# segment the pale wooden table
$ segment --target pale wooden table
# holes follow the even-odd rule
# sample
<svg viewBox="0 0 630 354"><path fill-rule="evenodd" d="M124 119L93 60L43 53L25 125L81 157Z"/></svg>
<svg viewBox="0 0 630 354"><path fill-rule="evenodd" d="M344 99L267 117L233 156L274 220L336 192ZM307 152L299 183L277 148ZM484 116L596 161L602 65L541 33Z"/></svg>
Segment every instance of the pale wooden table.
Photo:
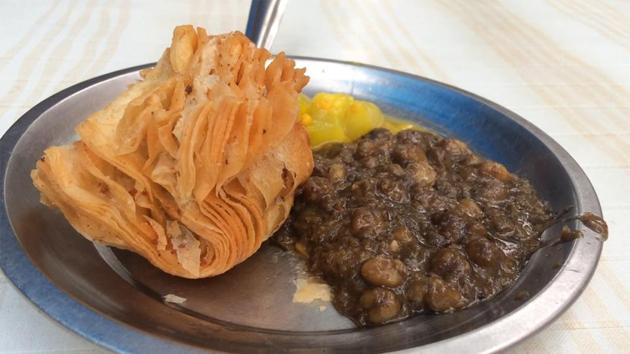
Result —
<svg viewBox="0 0 630 354"><path fill-rule="evenodd" d="M476 93L507 107L530 120L558 141L583 167L597 190L611 234L594 278L580 299L559 320L537 335L514 348L513 352L594 353L629 352L630 300L628 289L630 279L630 155L630 1L563 0L495 1L445 0L439 1L291 1L273 49L296 55L318 56L367 63L406 71L446 82ZM244 29L249 1L129 1L15 0L0 2L0 135L33 104L70 85L113 70L156 60L169 42L172 28L178 24L191 23L203 26L213 33ZM63 328L37 311L0 274L0 353L102 353L101 349Z"/></svg>

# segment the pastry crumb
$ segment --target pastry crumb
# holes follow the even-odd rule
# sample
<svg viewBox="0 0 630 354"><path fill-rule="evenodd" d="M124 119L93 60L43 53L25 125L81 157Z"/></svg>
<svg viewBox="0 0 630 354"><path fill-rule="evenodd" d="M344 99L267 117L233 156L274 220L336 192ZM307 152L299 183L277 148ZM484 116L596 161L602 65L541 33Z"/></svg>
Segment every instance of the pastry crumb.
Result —
<svg viewBox="0 0 630 354"><path fill-rule="evenodd" d="M185 303L187 299L173 294L168 294L162 297L165 302L171 303L180 304Z"/></svg>
<svg viewBox="0 0 630 354"><path fill-rule="evenodd" d="M294 293L293 300L294 303L311 303L316 300L327 301L328 303L331 299L331 291L329 286L320 280L310 277L306 278L298 278L296 281L296 292Z"/></svg>

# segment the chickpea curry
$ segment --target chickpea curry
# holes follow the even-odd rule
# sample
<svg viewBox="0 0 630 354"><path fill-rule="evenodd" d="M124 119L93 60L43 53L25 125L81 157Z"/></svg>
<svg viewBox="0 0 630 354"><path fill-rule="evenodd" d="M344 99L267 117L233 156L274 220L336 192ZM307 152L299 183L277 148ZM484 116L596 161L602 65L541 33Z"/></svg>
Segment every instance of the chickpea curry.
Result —
<svg viewBox="0 0 630 354"><path fill-rule="evenodd" d="M540 235L553 217L548 205L538 197L528 182L508 172L503 165L483 158L471 151L465 143L422 130L406 129L398 132L394 129L375 128L356 140L323 144L314 151L315 167L312 175L299 192L290 217L275 237L278 242L305 255L310 271L322 277L332 288L334 305L338 311L352 319L360 326L380 325L424 312L441 313L461 309L490 298L514 282L529 257L540 245Z"/></svg>

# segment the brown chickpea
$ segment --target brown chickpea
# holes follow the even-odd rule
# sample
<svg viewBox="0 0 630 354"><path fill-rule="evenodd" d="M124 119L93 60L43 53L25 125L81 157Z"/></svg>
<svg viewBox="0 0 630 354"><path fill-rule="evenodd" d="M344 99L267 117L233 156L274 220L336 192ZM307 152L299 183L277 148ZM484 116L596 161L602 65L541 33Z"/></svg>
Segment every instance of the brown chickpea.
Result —
<svg viewBox="0 0 630 354"><path fill-rule="evenodd" d="M394 163L393 163L388 166L388 172L398 177L403 176L405 172L403 168L398 164Z"/></svg>
<svg viewBox="0 0 630 354"><path fill-rule="evenodd" d="M460 159L466 157L472 153L468 147L465 143L459 140L455 139L444 139L441 143L444 148L448 154L455 158Z"/></svg>
<svg viewBox="0 0 630 354"><path fill-rule="evenodd" d="M370 284L378 286L397 287L403 283L405 279L405 266L401 261L379 256L370 259L363 263L361 270L362 277Z"/></svg>
<svg viewBox="0 0 630 354"><path fill-rule="evenodd" d="M513 179L513 175L502 165L496 162L488 161L484 161L480 166L480 171L483 173L493 177L503 182L508 182Z"/></svg>
<svg viewBox="0 0 630 354"><path fill-rule="evenodd" d="M417 307L421 307L424 302L425 298L428 288L428 278L422 276L409 282L405 293L407 298L411 303Z"/></svg>
<svg viewBox="0 0 630 354"><path fill-rule="evenodd" d="M392 234L395 240L399 242L401 244L406 244L412 241L413 241L413 237L411 233L407 227L402 226L395 229L394 229Z"/></svg>
<svg viewBox="0 0 630 354"><path fill-rule="evenodd" d="M354 210L352 214L351 227L351 231L353 235L363 237L375 237L376 235L381 229L383 225L382 215L379 212L366 207L362 207Z"/></svg>
<svg viewBox="0 0 630 354"><path fill-rule="evenodd" d="M395 253L396 253L400 252L401 248L400 243L396 240L392 240L389 244L389 248L390 252Z"/></svg>
<svg viewBox="0 0 630 354"><path fill-rule="evenodd" d="M466 251L473 262L483 267L495 267L502 257L503 254L499 247L496 245L486 237L475 237L466 244Z"/></svg>
<svg viewBox="0 0 630 354"><path fill-rule="evenodd" d="M400 301L396 295L392 291L382 288L375 288L364 291L359 300L359 304L365 309L367 310L369 323L380 324L394 318L399 313L402 306Z"/></svg>
<svg viewBox="0 0 630 354"><path fill-rule="evenodd" d="M426 296L426 303L433 311L440 312L450 311L465 306L465 299L459 290L453 285L436 276L430 276L428 284L428 290Z"/></svg>
<svg viewBox="0 0 630 354"><path fill-rule="evenodd" d="M413 181L419 185L424 186L431 186L435 182L437 175L435 171L427 162L423 162L419 163L414 162L409 164L407 168Z"/></svg>
<svg viewBox="0 0 630 354"><path fill-rule="evenodd" d="M471 272L471 267L465 254L457 249L449 248L443 248L436 252L431 259L430 264L430 270L434 273L446 279L457 279Z"/></svg>
<svg viewBox="0 0 630 354"><path fill-rule="evenodd" d="M454 211L463 216L466 216L473 219L477 219L483 216L483 213L479 206L475 202L475 201L469 198L465 198L461 200L457 204Z"/></svg>
<svg viewBox="0 0 630 354"><path fill-rule="evenodd" d="M489 201L493 203L498 202L505 200L508 196L508 190L504 183L497 179L493 179L495 180L490 180L480 185L477 189L477 196L485 200Z"/></svg>
<svg viewBox="0 0 630 354"><path fill-rule="evenodd" d="M412 144L397 144L394 148L392 152L392 159L396 162L404 166L410 163L417 162L426 162L427 160L426 154L420 145L410 143Z"/></svg>
<svg viewBox="0 0 630 354"><path fill-rule="evenodd" d="M342 181L346 176L346 171L344 165L340 163L335 163L331 165L330 164L328 171L328 178L334 183Z"/></svg>

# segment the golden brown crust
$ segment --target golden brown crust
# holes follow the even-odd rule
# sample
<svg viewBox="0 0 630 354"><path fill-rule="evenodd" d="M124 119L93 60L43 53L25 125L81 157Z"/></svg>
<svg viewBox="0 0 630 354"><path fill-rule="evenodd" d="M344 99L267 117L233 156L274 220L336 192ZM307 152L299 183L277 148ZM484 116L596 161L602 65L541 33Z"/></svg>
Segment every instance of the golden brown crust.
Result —
<svg viewBox="0 0 630 354"><path fill-rule="evenodd" d="M42 202L60 209L71 224L88 239L136 252L164 271L181 277L198 278L221 274L253 254L270 235L285 220L292 205L295 189L311 174L313 162L306 132L296 121L298 111L297 96L308 80L303 69L294 69L294 62L281 53L266 67L270 55L266 50L257 48L240 32L208 37L204 29L181 25L174 30L172 43L155 67L141 72L143 80L131 86L104 109L93 114L76 128L81 139L72 145L48 148L32 173L33 182L42 194Z"/></svg>

